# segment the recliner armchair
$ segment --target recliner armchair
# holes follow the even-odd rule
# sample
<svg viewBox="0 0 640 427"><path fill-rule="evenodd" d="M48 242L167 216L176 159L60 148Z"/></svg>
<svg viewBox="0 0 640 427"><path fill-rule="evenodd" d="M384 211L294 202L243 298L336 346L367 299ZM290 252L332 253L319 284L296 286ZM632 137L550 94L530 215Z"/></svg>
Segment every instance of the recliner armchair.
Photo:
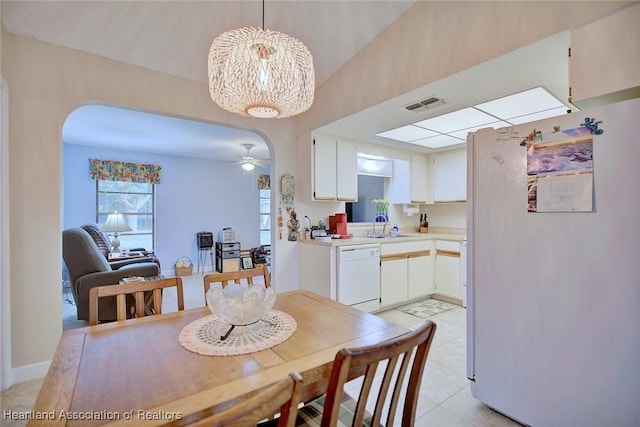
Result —
<svg viewBox="0 0 640 427"><path fill-rule="evenodd" d="M144 257L137 258L117 261L109 261L109 255L112 245L107 234L101 231L96 224L86 223L80 227L89 233L89 234L114 270L126 265L133 263L148 262L155 262L160 269L160 262L153 252L149 252L144 248L133 248L129 250L132 252L140 252L144 254Z"/></svg>
<svg viewBox="0 0 640 427"><path fill-rule="evenodd" d="M89 320L89 293L90 289L97 286L118 284L121 279L132 276L151 277L160 275L160 269L157 263L149 261L145 262L130 263L115 269L111 266L88 232L81 228L72 228L63 231L63 258L68 270L73 295L77 309L77 316L79 320ZM101 298L99 308L100 321L109 321L116 320L116 297L111 298ZM132 298L131 305L135 306Z"/></svg>

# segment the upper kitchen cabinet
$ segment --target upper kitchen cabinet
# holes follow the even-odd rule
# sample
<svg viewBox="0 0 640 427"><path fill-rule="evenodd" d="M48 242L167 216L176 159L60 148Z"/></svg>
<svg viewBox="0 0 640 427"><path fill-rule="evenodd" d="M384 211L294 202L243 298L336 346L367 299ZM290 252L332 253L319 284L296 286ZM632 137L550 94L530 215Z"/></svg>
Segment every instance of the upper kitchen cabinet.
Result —
<svg viewBox="0 0 640 427"><path fill-rule="evenodd" d="M460 149L434 154L432 158L433 166L433 198L435 203L444 202L466 202L466 186L467 160L466 149Z"/></svg>
<svg viewBox="0 0 640 427"><path fill-rule="evenodd" d="M427 184L428 180L427 165L427 160L426 156L416 154L412 154L411 158L410 179L410 203L427 203L428 199L428 189Z"/></svg>
<svg viewBox="0 0 640 427"><path fill-rule="evenodd" d="M418 154L411 154L411 161L403 160L394 160L393 167L393 174L390 187L390 202L396 204L424 204L430 202L428 180L428 166L426 156Z"/></svg>
<svg viewBox="0 0 640 427"><path fill-rule="evenodd" d="M326 200L335 201L337 197L337 142L334 138L317 135L313 140L313 174L312 178L313 184L313 193L312 195L314 200Z"/></svg>
<svg viewBox="0 0 640 427"><path fill-rule="evenodd" d="M570 102L583 109L640 97L640 4L636 4L571 31L569 66L570 76Z"/></svg>
<svg viewBox="0 0 640 427"><path fill-rule="evenodd" d="M355 201L357 197L357 148L354 142L340 139L331 136L315 134L311 139L308 135L299 140L297 157L299 174L298 181L298 199L303 200L328 201Z"/></svg>
<svg viewBox="0 0 640 427"><path fill-rule="evenodd" d="M358 188L357 153L357 148L354 142L344 140L336 140L336 156L337 170L336 195L338 201L343 201L352 202L357 200Z"/></svg>

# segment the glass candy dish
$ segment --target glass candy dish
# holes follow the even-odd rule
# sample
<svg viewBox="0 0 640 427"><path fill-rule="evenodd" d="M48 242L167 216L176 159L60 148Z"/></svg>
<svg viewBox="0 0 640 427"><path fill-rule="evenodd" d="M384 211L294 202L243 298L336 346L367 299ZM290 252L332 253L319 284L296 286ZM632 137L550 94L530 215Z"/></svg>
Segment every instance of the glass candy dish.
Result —
<svg viewBox="0 0 640 427"><path fill-rule="evenodd" d="M263 284L256 284L250 285L246 284L229 284L223 288L221 285L212 285L206 295L208 306L213 315L220 320L232 326L229 330L221 339L226 339L235 326L245 326L257 322L267 313L271 310L274 304L276 297L273 287L265 288Z"/></svg>

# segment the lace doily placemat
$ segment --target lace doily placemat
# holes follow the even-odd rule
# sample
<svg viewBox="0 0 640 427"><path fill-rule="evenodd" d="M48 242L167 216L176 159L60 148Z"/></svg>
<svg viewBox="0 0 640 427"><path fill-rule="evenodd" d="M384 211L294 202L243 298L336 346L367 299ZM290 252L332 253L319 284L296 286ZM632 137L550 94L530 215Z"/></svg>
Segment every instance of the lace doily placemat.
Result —
<svg viewBox="0 0 640 427"><path fill-rule="evenodd" d="M294 333L297 327L297 323L289 314L276 310L272 310L260 320L253 324L245 326L236 326L225 340L220 339L228 330L230 325L219 320L213 315L206 316L191 323L184 327L179 335L179 342L185 349L201 355L214 356L227 356L251 353L267 349L285 341Z"/></svg>

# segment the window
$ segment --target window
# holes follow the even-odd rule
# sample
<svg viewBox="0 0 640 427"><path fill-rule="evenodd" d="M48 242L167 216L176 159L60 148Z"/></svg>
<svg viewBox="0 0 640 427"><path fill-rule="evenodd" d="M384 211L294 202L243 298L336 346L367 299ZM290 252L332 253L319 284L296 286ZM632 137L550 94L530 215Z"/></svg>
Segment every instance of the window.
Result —
<svg viewBox="0 0 640 427"><path fill-rule="evenodd" d="M155 245L154 234L155 190L154 184L149 183L127 182L104 180L96 180L96 193L97 197L96 222L103 225L109 214L115 212L122 213L133 231L119 233L121 247L153 249Z"/></svg>
<svg viewBox="0 0 640 427"><path fill-rule="evenodd" d="M260 207L260 245L271 245L271 205L270 188L264 189L259 189Z"/></svg>

